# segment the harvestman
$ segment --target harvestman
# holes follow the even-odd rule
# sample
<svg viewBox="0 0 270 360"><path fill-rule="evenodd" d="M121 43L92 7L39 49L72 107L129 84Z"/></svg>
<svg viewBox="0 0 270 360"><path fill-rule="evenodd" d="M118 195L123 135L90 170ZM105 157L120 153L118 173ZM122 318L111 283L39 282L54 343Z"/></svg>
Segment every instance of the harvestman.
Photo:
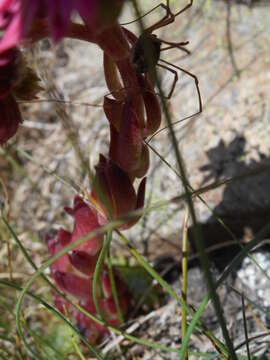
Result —
<svg viewBox="0 0 270 360"><path fill-rule="evenodd" d="M134 21L140 20L142 18L160 7L165 9L166 13L164 17L156 23L143 31L143 32L133 45L131 52L131 60L138 73L147 74L151 70L151 66L158 66L172 72L174 76L174 80L170 91L166 98L170 99L174 91L178 78L177 70L172 69L172 67L183 72L194 79L199 101L199 110L196 114L202 113L202 103L198 80L196 76L190 72L180 67L161 59L160 58L160 52L174 48L178 48L190 55L190 51L185 48L189 41L176 43L167 41L159 38L152 32L174 22L175 18L192 6L194 0L192 0L183 8L174 14L172 12L170 8L170 0L166 0L166 4L160 4L136 20ZM149 44L152 49L151 59L151 63L148 62L149 56L149 48ZM122 24L120 25L126 25L135 21L131 22ZM162 44L167 44L163 49ZM164 63L162 65L158 62Z"/></svg>

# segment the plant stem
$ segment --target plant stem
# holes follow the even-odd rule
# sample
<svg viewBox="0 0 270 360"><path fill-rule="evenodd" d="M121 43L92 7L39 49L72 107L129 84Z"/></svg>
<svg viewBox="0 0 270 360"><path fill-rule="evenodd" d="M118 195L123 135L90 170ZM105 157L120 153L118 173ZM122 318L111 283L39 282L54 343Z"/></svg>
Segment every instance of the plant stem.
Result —
<svg viewBox="0 0 270 360"><path fill-rule="evenodd" d="M189 211L187 206L186 209L185 216L183 226L182 247L182 295L183 301L187 306L187 286L188 280L187 276L188 266L187 256L188 252L188 238L187 234L188 226L188 219ZM185 307L182 307L182 315L181 334L181 338L183 339L185 335L187 327L187 313ZM184 360L188 360L188 350L187 350L184 355Z"/></svg>
<svg viewBox="0 0 270 360"><path fill-rule="evenodd" d="M107 262L109 273L109 277L111 285L113 297L115 304L116 304L117 314L121 325L124 321L124 320L120 305L119 300L119 298L116 285L114 276L113 271L113 269L109 252L109 248L108 251Z"/></svg>
<svg viewBox="0 0 270 360"><path fill-rule="evenodd" d="M97 289L97 285L100 277L100 273L102 266L103 265L105 256L110 245L111 239L112 230L110 228L107 233L106 239L104 243L98 258L95 269L94 274L92 287L93 295L93 301L96 308L96 310L98 314L103 321L105 321L105 320L102 313L98 303Z"/></svg>

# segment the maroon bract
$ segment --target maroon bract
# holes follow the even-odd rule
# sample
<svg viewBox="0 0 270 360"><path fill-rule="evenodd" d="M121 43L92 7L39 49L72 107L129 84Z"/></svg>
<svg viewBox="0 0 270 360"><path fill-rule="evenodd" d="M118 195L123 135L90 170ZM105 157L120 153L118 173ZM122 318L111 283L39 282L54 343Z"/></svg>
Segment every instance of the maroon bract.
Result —
<svg viewBox="0 0 270 360"><path fill-rule="evenodd" d="M59 289L77 298L80 304L85 310L93 315L98 315L94 304L92 292L92 279L98 255L90 256L89 254L93 249L91 245L83 249L86 251L77 250L79 246L74 249L71 254L65 254L58 258L51 266L51 273ZM55 305L60 312L71 315L75 318L78 327L85 336L93 343L101 336L109 332L106 328L96 323L70 305L69 302L54 292L53 295ZM116 326L120 326L120 320L117 311L116 305L113 299L111 282L106 268L104 265L100 275L100 279L97 289L97 299L103 317L108 324ZM56 237L46 237L47 245L52 257L66 246L72 242L72 234L64 229L60 229ZM130 301L130 296L124 284L121 280L116 272L114 272L114 278L119 299L119 303L123 316L127 312ZM87 205L80 199L76 197L74 206L75 222L85 222L87 214L77 213L81 210L86 211Z"/></svg>
<svg viewBox="0 0 270 360"><path fill-rule="evenodd" d="M143 141L142 131L139 125L137 116L131 102L126 102L123 106L120 120L119 131L112 123L110 127L111 140L109 153L110 157L122 170L128 174L132 181L135 177L142 178L146 173L149 166L149 151L146 145Z"/></svg>
<svg viewBox="0 0 270 360"><path fill-rule="evenodd" d="M103 155L100 155L100 159L98 164L96 167L96 176L94 180L91 196L91 200L98 210L100 223L104 223L111 220L116 220L129 214L129 213L142 207L144 203L145 185L146 179L143 179L138 189L137 195L131 181L126 173L116 164L111 160L106 159ZM120 227L122 228L128 228L138 220L139 216L133 217Z"/></svg>
<svg viewBox="0 0 270 360"><path fill-rule="evenodd" d="M79 196L75 196L73 208L65 207L65 211L74 218L74 226L71 237L71 241L73 242L83 237L85 237L93 231L100 227L95 211L82 200ZM93 256L97 254L102 246L103 240L103 236L95 236L90 239L82 244L76 247L76 250L80 250L86 252L88 255Z"/></svg>
<svg viewBox="0 0 270 360"><path fill-rule="evenodd" d="M91 277L94 273L95 268L97 260L98 260L99 253L93 256L89 255L87 252L78 250L73 250L71 254L67 255L69 256L69 260L73 267L77 269L79 271Z"/></svg>
<svg viewBox="0 0 270 360"><path fill-rule="evenodd" d="M39 83L39 79L34 71L28 67L21 53L18 48L11 48L0 54L0 109L1 113L0 124L0 144L3 144L9 140L17 131L19 125L22 121L22 119L18 104L16 100L31 100L35 98L37 93L41 90Z"/></svg>
<svg viewBox="0 0 270 360"><path fill-rule="evenodd" d="M21 56L20 51L16 48L12 48L0 54L0 98L6 97L11 91L19 80L20 74Z"/></svg>
<svg viewBox="0 0 270 360"><path fill-rule="evenodd" d="M10 95L2 99L0 99L0 112L1 116L0 121L0 145L4 144L5 143L13 136L14 136L17 131L19 125L22 121L22 119L20 111L18 106L17 103L12 95Z"/></svg>
<svg viewBox="0 0 270 360"><path fill-rule="evenodd" d="M53 277L60 289L75 296L79 298L88 299L91 297L91 284L88 278L82 277L75 273L72 265L67 254L64 254L54 262L51 266L51 271ZM58 253L62 249L66 246L71 243L71 234L63 229L60 229L56 237L54 238L47 238L47 243L50 253L52 256Z"/></svg>
<svg viewBox="0 0 270 360"><path fill-rule="evenodd" d="M78 311L74 311L73 314L79 329L84 336L89 339L90 342L94 343L103 336L109 334L107 327L101 325L92 320L84 314ZM98 299L98 304L106 324L116 327L120 327L121 323L117 313L117 309L114 301L112 297L108 298L102 298ZM124 294L126 295L119 298L119 303L123 317L127 313L129 302L129 294ZM93 300L90 300L86 302L81 302L81 306L89 313L95 316L97 315L96 309Z"/></svg>

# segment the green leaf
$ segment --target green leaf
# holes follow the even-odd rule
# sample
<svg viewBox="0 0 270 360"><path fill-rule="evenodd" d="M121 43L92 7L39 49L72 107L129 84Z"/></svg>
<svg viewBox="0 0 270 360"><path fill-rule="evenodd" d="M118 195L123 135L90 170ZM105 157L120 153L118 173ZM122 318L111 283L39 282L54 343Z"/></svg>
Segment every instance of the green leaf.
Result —
<svg viewBox="0 0 270 360"><path fill-rule="evenodd" d="M74 353L74 344L79 345L79 337L75 334L71 330L66 324L58 323L58 322L52 324L48 330L47 334L42 340L42 347L44 352L48 354L49 358L56 359L61 359L66 358L69 354Z"/></svg>

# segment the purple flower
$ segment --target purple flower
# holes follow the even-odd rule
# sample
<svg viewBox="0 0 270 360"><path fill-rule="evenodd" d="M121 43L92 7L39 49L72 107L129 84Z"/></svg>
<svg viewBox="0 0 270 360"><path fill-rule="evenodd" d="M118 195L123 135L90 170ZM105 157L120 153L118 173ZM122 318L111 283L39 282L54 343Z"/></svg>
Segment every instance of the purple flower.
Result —
<svg viewBox="0 0 270 360"><path fill-rule="evenodd" d="M20 9L20 1L16 0L0 0L0 30L5 31L0 41L0 54L16 46L21 38L22 19Z"/></svg>
<svg viewBox="0 0 270 360"><path fill-rule="evenodd" d="M90 32L100 30L109 25L116 19L122 7L123 0L106 1L90 0L0 0L0 30L4 31L2 38L0 40L0 53L16 46L20 41L32 36L36 38L35 31L44 35L44 26L48 31L55 43L68 34L71 23L71 16L73 12L77 12L81 17L88 28Z"/></svg>

